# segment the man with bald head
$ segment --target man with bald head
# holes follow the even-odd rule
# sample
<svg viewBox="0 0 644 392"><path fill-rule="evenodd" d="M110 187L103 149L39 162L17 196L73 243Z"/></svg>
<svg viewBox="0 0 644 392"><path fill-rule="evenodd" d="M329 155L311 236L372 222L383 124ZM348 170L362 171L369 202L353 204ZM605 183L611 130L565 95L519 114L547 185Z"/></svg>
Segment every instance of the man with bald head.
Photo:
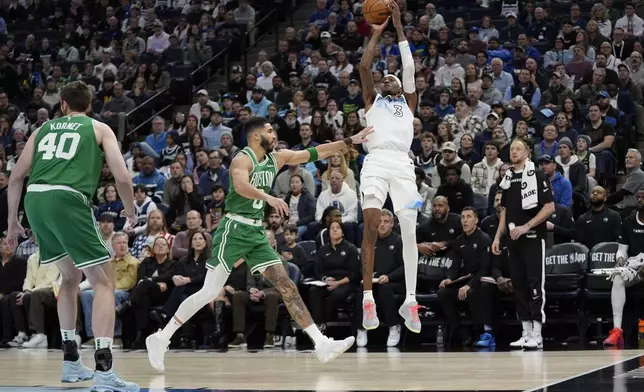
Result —
<svg viewBox="0 0 644 392"><path fill-rule="evenodd" d="M468 87L468 98L470 105L473 114L483 119L487 118L487 117L491 110L491 107L487 103L480 101L482 90L479 86L474 85Z"/></svg>
<svg viewBox="0 0 644 392"><path fill-rule="evenodd" d="M202 218L200 212L191 209L186 215L186 222L187 230L178 232L174 240L172 247L172 255L173 259L178 260L186 256L187 256L190 245L189 240L192 234L196 231L203 231ZM212 245L212 238L211 234L204 231L204 235L207 242L207 249L210 249Z"/></svg>
<svg viewBox="0 0 644 392"><path fill-rule="evenodd" d="M438 282L433 282L427 274L429 265L434 265L431 260L439 259L448 255L455 240L462 232L461 220L459 215L450 212L448 201L446 197L442 196L436 196L432 202L432 216L430 220L425 223L420 225L417 230L417 247L420 254L418 276L418 292L426 292L431 289L437 288Z"/></svg>
<svg viewBox="0 0 644 392"><path fill-rule="evenodd" d="M579 217L576 223L576 241L585 245L590 249L597 244L603 242L613 242L618 240L621 232L621 219L619 213L605 206L607 195L606 190L600 186L595 186L591 192L590 198L591 210Z"/></svg>
<svg viewBox="0 0 644 392"><path fill-rule="evenodd" d="M496 57L491 60L493 86L504 94L508 87L514 86L514 80L512 75L504 70L504 64L502 59Z"/></svg>

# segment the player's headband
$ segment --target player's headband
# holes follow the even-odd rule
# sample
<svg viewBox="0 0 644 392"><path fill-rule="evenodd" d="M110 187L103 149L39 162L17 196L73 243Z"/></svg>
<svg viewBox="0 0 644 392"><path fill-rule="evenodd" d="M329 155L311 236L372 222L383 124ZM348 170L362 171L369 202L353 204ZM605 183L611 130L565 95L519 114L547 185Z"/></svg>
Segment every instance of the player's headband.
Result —
<svg viewBox="0 0 644 392"><path fill-rule="evenodd" d="M397 83L399 87L402 87L402 83L400 79L396 76L392 74L389 74L384 77L385 78L391 78Z"/></svg>

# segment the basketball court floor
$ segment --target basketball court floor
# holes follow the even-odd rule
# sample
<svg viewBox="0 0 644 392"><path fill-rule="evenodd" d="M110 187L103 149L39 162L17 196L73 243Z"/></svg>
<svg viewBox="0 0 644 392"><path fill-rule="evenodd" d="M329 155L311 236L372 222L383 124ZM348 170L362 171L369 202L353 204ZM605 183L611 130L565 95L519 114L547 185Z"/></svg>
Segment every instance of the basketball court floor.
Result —
<svg viewBox="0 0 644 392"><path fill-rule="evenodd" d="M116 368L127 380L137 382L145 392L184 392L241 390L248 391L470 391L610 392L644 391L644 350L607 350L520 352L405 352L393 350L373 352L362 349L347 353L333 362L323 365L310 352L275 349L258 351L198 352L169 351L166 360L166 373L162 375L154 372L149 366L145 351L114 352ZM59 382L61 351L53 351L9 349L0 351L0 392L40 392L69 391L80 392L89 390L90 383L66 385ZM92 351L83 350L86 365L92 365Z"/></svg>

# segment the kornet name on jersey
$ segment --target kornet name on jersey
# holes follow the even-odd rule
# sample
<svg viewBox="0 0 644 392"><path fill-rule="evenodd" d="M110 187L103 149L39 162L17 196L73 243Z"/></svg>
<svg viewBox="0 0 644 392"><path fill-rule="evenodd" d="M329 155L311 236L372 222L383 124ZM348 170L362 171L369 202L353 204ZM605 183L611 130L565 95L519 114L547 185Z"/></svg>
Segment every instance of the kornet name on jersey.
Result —
<svg viewBox="0 0 644 392"><path fill-rule="evenodd" d="M385 97L378 94L373 104L370 109L366 114L367 126L374 126L374 132L368 138L367 147L369 151L377 150L386 150L406 153L410 150L413 139L413 122L414 116L408 105L404 96L394 97L389 96Z"/></svg>

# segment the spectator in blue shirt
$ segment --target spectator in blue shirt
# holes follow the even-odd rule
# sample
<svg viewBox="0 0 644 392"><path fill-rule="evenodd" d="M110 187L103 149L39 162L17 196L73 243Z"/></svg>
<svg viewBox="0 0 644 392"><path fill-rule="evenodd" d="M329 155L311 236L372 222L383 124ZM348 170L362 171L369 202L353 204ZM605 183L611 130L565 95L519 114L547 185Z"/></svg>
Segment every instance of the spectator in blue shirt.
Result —
<svg viewBox="0 0 644 392"><path fill-rule="evenodd" d="M166 177L155 168L155 163L153 158L147 155L142 161L141 172L133 178L133 185L143 185L146 187L147 193L156 203L161 203L163 198L163 193Z"/></svg>
<svg viewBox="0 0 644 392"><path fill-rule="evenodd" d="M328 17L331 12L327 7L327 0L317 0L317 8L314 12L309 18L309 22L314 24L320 28L326 23Z"/></svg>
<svg viewBox="0 0 644 392"><path fill-rule="evenodd" d="M264 95L264 88L256 86L252 89L251 96L251 100L244 106L249 108L254 116L267 117L268 113L268 107L272 102L267 99Z"/></svg>
<svg viewBox="0 0 644 392"><path fill-rule="evenodd" d="M222 112L216 111L211 114L211 124L202 130L202 136L204 147L208 152L214 149L218 149L220 146L221 136L224 131L232 132L232 129L228 127L222 125L223 119Z"/></svg>
<svg viewBox="0 0 644 392"><path fill-rule="evenodd" d="M564 177L561 173L556 170L557 165L552 155L545 154L539 157L538 160L540 167L548 179L549 179L553 189L554 200L557 205L562 205L568 207L572 207L572 186L569 180Z"/></svg>
<svg viewBox="0 0 644 392"><path fill-rule="evenodd" d="M162 151L167 145L166 138L167 134L165 131L165 121L162 117L158 116L153 119L152 123L153 133L147 136L145 140L145 143L141 143L141 148L145 154L154 158L159 158Z"/></svg>
<svg viewBox="0 0 644 392"><path fill-rule="evenodd" d="M208 201L211 198L213 185L221 185L224 189L228 189L229 185L229 174L227 169L222 164L222 158L219 150L209 151L209 169L200 176L199 181L199 189L201 194L205 196Z"/></svg>
<svg viewBox="0 0 644 392"><path fill-rule="evenodd" d="M386 59L389 55L394 56L398 58L400 57L400 51L398 45L394 42L394 38L392 32L385 31L383 34L384 43L380 46L381 54L381 58Z"/></svg>

